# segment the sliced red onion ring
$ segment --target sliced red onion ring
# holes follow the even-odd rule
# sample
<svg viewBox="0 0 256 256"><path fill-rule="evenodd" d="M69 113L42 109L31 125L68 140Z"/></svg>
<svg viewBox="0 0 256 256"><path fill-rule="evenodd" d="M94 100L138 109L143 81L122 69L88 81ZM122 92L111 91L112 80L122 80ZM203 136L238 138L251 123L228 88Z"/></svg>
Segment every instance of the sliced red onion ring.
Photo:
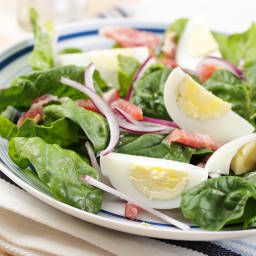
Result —
<svg viewBox="0 0 256 256"><path fill-rule="evenodd" d="M168 134L173 129L167 126L146 126L145 121L144 124L145 124L144 126L140 125L136 125L132 123L130 123L121 118L117 117L117 119L119 123L120 128L121 128L124 130L134 133L142 134L149 133L155 133Z"/></svg>
<svg viewBox="0 0 256 256"><path fill-rule="evenodd" d="M136 125L139 125L139 121L138 121L134 119L128 114L120 108L119 107L113 106L112 109L114 109L123 119L129 123Z"/></svg>
<svg viewBox="0 0 256 256"><path fill-rule="evenodd" d="M142 121L149 122L149 123L153 123L161 125L169 126L175 128L179 128L179 126L173 122L168 121L154 118L146 117L144 117Z"/></svg>
<svg viewBox="0 0 256 256"><path fill-rule="evenodd" d="M201 60L198 64L196 70L197 73L200 74L200 72L205 65L207 66L211 66L220 67L228 70L238 77L239 79L244 80L245 80L245 78L242 72L230 62L222 58L212 56L208 56Z"/></svg>
<svg viewBox="0 0 256 256"><path fill-rule="evenodd" d="M136 205L150 213L162 220L172 225L173 225L182 230L189 230L190 228L188 225L168 216L148 206L142 202L140 202L135 199L106 185L87 175L83 177L80 179L102 190L112 194L126 201Z"/></svg>
<svg viewBox="0 0 256 256"><path fill-rule="evenodd" d="M97 161L93 150L91 145L87 140L85 143L85 147L88 153L89 158L93 168L94 168L100 172L100 167Z"/></svg>
<svg viewBox="0 0 256 256"><path fill-rule="evenodd" d="M85 74L84 72L84 77L85 85L92 90L95 91L93 79L93 75L95 70L95 65L94 67L93 63L90 63L86 69Z"/></svg>
<svg viewBox="0 0 256 256"><path fill-rule="evenodd" d="M129 90L127 94L125 99L128 101L130 100L133 90L133 85L137 79L138 80L142 75L144 70L147 66L147 63L151 60L152 56L149 56L145 61L140 67L137 71L133 79L129 88Z"/></svg>
<svg viewBox="0 0 256 256"><path fill-rule="evenodd" d="M198 76L199 73L196 71L190 69L182 68L184 72L189 74L192 75Z"/></svg>
<svg viewBox="0 0 256 256"><path fill-rule="evenodd" d="M95 105L102 113L106 118L108 122L110 130L110 140L109 144L106 149L100 152L100 155L106 155L112 151L116 145L119 139L120 134L119 125L117 121L114 113L110 107L108 105L96 92L85 86L77 82L67 78L63 77L62 76L61 81L62 83L78 90L84 93L89 96Z"/></svg>

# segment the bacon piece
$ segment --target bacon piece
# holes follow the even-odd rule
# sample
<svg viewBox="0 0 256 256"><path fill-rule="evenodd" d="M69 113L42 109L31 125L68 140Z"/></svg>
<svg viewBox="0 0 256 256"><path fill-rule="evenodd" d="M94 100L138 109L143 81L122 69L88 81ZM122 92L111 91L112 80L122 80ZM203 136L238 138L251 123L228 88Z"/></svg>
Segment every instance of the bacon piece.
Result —
<svg viewBox="0 0 256 256"><path fill-rule="evenodd" d="M216 143L209 135L198 133L192 133L192 132L179 129L175 129L168 137L168 144L170 144L173 142L178 142L192 147L199 148L203 148L201 147L207 148L209 148L214 151L218 148L216 147L218 147Z"/></svg>
<svg viewBox="0 0 256 256"><path fill-rule="evenodd" d="M134 220L137 218L140 208L141 207L139 207L135 205L130 203L126 203L125 208L125 217L129 219Z"/></svg>
<svg viewBox="0 0 256 256"><path fill-rule="evenodd" d="M168 32L165 36L162 48L162 50L165 55L168 59L175 59L176 50L177 46L177 44L175 40L176 33L174 32Z"/></svg>
<svg viewBox="0 0 256 256"><path fill-rule="evenodd" d="M122 47L131 47L146 46L150 49L152 54L153 54L157 47L160 41L158 37L153 33L145 31L141 31L127 27L106 27L102 29L101 29L99 33L104 36L110 38L114 40Z"/></svg>
<svg viewBox="0 0 256 256"><path fill-rule="evenodd" d="M75 101L78 106L83 107L83 108L91 111L96 112L100 114L101 114L100 110L96 107L92 101L93 100L88 99L90 100L84 100L80 99Z"/></svg>
<svg viewBox="0 0 256 256"><path fill-rule="evenodd" d="M143 120L143 113L141 108L137 106L130 102L120 98L121 99L119 99L115 101L110 105L113 107L117 107L121 109L132 117L133 119L138 120Z"/></svg>
<svg viewBox="0 0 256 256"><path fill-rule="evenodd" d="M22 114L17 123L18 127L19 125L20 127L26 118L30 118L30 119L34 120L35 123L39 123L42 119L43 115L43 111L42 107L35 107L31 108L26 112Z"/></svg>
<svg viewBox="0 0 256 256"><path fill-rule="evenodd" d="M215 71L217 69L216 66L212 66L204 65L201 69L199 75L199 79L201 83L202 83L209 79Z"/></svg>
<svg viewBox="0 0 256 256"><path fill-rule="evenodd" d="M205 168L205 166L209 158L210 158L210 154L208 155L207 155L203 158L202 162L201 162L198 164L197 165L198 167Z"/></svg>
<svg viewBox="0 0 256 256"><path fill-rule="evenodd" d="M26 118L31 118L35 123L39 123L42 119L43 115L43 107L53 101L60 102L62 103L63 102L69 99L67 98L59 98L56 96L46 94L42 96L33 100L30 109L22 114L17 123L18 127L19 125L20 127Z"/></svg>

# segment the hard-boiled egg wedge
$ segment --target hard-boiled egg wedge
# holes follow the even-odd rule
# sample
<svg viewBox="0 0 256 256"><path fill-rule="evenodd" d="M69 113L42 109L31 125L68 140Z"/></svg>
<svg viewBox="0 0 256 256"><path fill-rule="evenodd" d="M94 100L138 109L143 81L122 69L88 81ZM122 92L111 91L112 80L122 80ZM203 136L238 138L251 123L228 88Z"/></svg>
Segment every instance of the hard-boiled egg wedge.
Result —
<svg viewBox="0 0 256 256"><path fill-rule="evenodd" d="M98 50L91 51L83 53L65 54L59 56L59 65L62 66L69 65L88 66L92 62L94 63L95 67L99 70L102 77L105 80L114 87L118 88L119 85L118 80L118 76L117 72L119 69L119 64L117 56L119 55L129 56L133 57L141 63L143 63L149 56L149 51L147 47L137 47L133 48L122 48Z"/></svg>
<svg viewBox="0 0 256 256"><path fill-rule="evenodd" d="M256 133L238 138L224 145L217 150L209 159L206 164L206 168L212 173L219 173L228 175L231 168L235 174L239 175L249 171L256 170Z"/></svg>
<svg viewBox="0 0 256 256"><path fill-rule="evenodd" d="M164 90L164 100L165 106L170 116L175 123L183 129L195 132L204 133L210 135L217 143L224 143L234 139L253 132L254 128L250 123L231 110L231 105L228 103L217 97L203 87L186 74L177 66L170 74L166 82Z"/></svg>
<svg viewBox="0 0 256 256"><path fill-rule="evenodd" d="M176 54L176 58L178 65L184 68L188 69L195 70L198 63L201 59L207 56L212 56L221 57L221 54L219 52L219 47L216 41L212 35L207 24L202 17L197 17L188 21L183 32L179 41Z"/></svg>
<svg viewBox="0 0 256 256"><path fill-rule="evenodd" d="M100 164L102 172L110 181L113 186L119 191L124 193L153 208L162 209L170 209L180 207L180 196L183 191L202 182L208 178L208 173L206 169L200 168L189 164L163 159L153 158L116 153L111 153L106 156L102 156L100 159Z"/></svg>

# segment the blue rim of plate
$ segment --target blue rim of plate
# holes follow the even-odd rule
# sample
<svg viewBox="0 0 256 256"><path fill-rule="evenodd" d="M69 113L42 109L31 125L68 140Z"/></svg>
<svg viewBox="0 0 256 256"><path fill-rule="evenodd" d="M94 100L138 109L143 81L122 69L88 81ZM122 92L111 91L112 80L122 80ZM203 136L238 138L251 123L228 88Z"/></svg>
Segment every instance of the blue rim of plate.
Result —
<svg viewBox="0 0 256 256"><path fill-rule="evenodd" d="M31 43L31 45L24 48L4 58L0 63L0 71L1 71L7 66L19 58L27 54L33 50L33 46ZM87 36L96 35L98 34L98 29L94 29L96 30L83 31L75 33L71 33L63 35L58 38L58 41L64 41L70 39ZM155 226L174 227L173 225L156 222L147 221L147 220L136 219L132 221L141 223L144 222ZM137 27L139 28L135 28L135 29L156 33L163 34L165 30L164 29L144 28ZM127 218L121 215L108 211L101 209L101 211L100 212L106 215L123 219L127 219ZM190 228L195 229L199 229L199 227L195 225L190 225ZM5 162L0 158L0 162L1 162L9 169L11 168L7 166L6 166ZM24 182L29 183L25 181L20 177ZM16 173L14 175L18 176ZM24 68L21 70L24 71ZM20 70L19 72L16 73L20 73ZM31 185L32 187L32 184L28 184Z"/></svg>

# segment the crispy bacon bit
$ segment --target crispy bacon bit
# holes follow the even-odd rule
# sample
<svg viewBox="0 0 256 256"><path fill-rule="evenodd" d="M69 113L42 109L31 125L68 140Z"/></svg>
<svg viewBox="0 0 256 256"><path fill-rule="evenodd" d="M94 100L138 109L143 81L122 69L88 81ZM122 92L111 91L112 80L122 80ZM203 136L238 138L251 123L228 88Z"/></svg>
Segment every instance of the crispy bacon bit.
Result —
<svg viewBox="0 0 256 256"><path fill-rule="evenodd" d="M175 129L168 137L168 143L170 144L173 142L178 142L192 147L199 148L209 148L214 151L217 149L217 145L215 141L208 135L199 133L192 133L192 132L179 129Z"/></svg>
<svg viewBox="0 0 256 256"><path fill-rule="evenodd" d="M207 155L203 158L202 162L201 162L198 164L197 165L198 167L205 168L205 166L209 158L210 158L210 154L208 155Z"/></svg>
<svg viewBox="0 0 256 256"><path fill-rule="evenodd" d="M130 47L147 46L151 51L151 53L154 53L160 41L158 37L153 33L144 31L141 31L127 27L106 27L100 30L100 34L106 37L110 38L114 40L122 47Z"/></svg>
<svg viewBox="0 0 256 256"><path fill-rule="evenodd" d="M17 123L18 126L21 126L23 122L24 122L26 118L30 118L30 119L34 120L35 123L39 123L42 119L43 115L43 111L42 107L34 107L32 108L31 108L26 112L22 114Z"/></svg>
<svg viewBox="0 0 256 256"><path fill-rule="evenodd" d="M174 61L176 52L177 44L175 40L175 37L176 33L174 32L168 32L165 36L162 48L163 53L164 53L167 58L172 59L173 59Z"/></svg>
<svg viewBox="0 0 256 256"><path fill-rule="evenodd" d="M138 120L143 120L143 113L141 108L137 106L130 102L120 98L121 99L119 99L115 101L110 105L113 107L117 107L121 109L132 117L133 119Z"/></svg>
<svg viewBox="0 0 256 256"><path fill-rule="evenodd" d="M31 118L35 123L39 123L42 119L43 115L43 107L53 101L60 102L62 103L63 102L69 99L67 98L59 98L56 96L46 94L42 96L33 100L30 109L22 114L17 123L18 127L19 125L20 127L26 118Z"/></svg>
<svg viewBox="0 0 256 256"><path fill-rule="evenodd" d="M140 208L141 207L139 207L135 205L130 203L126 203L125 208L125 217L129 219L134 220L137 218Z"/></svg>
<svg viewBox="0 0 256 256"><path fill-rule="evenodd" d="M96 112L100 114L102 113L99 110L90 99L88 100L84 100L80 99L75 101L78 106L83 107L83 108L91 111Z"/></svg>
<svg viewBox="0 0 256 256"><path fill-rule="evenodd" d="M159 63L163 64L163 65L168 67L170 68L174 68L178 66L175 60L173 59L163 58L159 58L158 61Z"/></svg>

